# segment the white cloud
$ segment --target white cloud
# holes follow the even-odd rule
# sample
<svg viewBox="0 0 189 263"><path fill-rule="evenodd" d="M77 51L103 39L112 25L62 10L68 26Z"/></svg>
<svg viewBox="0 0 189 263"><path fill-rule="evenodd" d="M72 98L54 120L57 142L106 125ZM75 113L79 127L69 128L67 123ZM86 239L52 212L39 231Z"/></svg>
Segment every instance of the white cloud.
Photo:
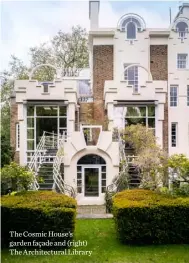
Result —
<svg viewBox="0 0 189 263"><path fill-rule="evenodd" d="M4 29L4 37L2 37L2 46L3 52L1 56L1 68L6 68L11 54L15 54L26 62L28 62L28 54L29 48L49 40L61 29L63 31L69 31L73 25L77 25L78 24L85 28L89 29L89 20L88 9L89 5L88 1L75 2L71 1L69 2L57 2L53 5L47 4L48 2L41 3L39 8L35 2L26 3L29 5L24 4L23 9L19 8L15 9L15 5L11 6L11 2L3 10L6 14L2 23L2 32ZM142 16L145 20L148 27L166 27L169 23L168 19L163 18L158 12L139 7L133 9L131 5L130 8L126 8L119 13L112 9L112 5L108 2L101 2L100 7L100 17L99 21L101 27L116 27L118 21L121 16L126 13L133 12Z"/></svg>

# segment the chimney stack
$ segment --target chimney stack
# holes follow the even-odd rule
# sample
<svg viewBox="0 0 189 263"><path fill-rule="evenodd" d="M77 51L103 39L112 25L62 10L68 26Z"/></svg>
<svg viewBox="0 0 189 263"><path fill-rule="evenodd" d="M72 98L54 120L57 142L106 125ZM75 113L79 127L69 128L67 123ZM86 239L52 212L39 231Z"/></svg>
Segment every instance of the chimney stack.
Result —
<svg viewBox="0 0 189 263"><path fill-rule="evenodd" d="M97 30L99 27L99 13L100 5L100 1L89 1L89 12L90 26L90 30Z"/></svg>

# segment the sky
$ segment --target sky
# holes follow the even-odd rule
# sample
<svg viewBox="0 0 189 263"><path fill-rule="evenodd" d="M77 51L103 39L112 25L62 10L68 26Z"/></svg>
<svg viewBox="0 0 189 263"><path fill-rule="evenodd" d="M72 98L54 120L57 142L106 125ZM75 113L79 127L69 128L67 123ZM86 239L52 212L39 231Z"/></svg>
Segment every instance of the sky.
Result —
<svg viewBox="0 0 189 263"><path fill-rule="evenodd" d="M72 26L80 25L88 30L89 30L89 1L28 1L11 1L1 0L0 5L1 29L1 37L0 70L8 68L8 64L11 55L15 55L23 60L27 65L29 62L29 48L50 40L59 30L69 32ZM169 8L171 8L172 18L176 15L180 1L116 1L105 1L101 0L100 4L99 27L116 27L118 21L121 16L127 13L135 13L143 17L148 27L153 27L164 28L169 26Z"/></svg>

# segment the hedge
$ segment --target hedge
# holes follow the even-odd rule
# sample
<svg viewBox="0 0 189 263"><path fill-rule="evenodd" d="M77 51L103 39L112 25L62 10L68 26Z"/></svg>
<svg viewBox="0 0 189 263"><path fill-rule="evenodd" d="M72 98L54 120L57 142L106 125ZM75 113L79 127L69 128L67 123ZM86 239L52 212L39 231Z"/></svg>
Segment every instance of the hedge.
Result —
<svg viewBox="0 0 189 263"><path fill-rule="evenodd" d="M76 201L72 198L65 195L60 194L50 191L29 191L25 192L21 192L13 196L3 196L1 200L2 224L2 247L9 247L9 242L13 241L18 242L22 240L29 242L33 240L44 242L48 240L51 242L67 240L65 242L73 239L73 234L75 229L76 207ZM50 231L54 231L54 233L69 233L68 236L64 236L60 237L50 236ZM15 231L18 233L25 233L25 238L24 236L18 237L11 237L10 231ZM46 237L42 236L35 235L34 238L26 237L28 234L26 233L41 233L45 233Z"/></svg>
<svg viewBox="0 0 189 263"><path fill-rule="evenodd" d="M156 193L150 190L135 189L131 190L127 190L116 194L113 198L113 211L117 233L118 237L122 243L129 244L168 244L189 243L189 198L183 198L181 197L177 198L166 195Z"/></svg>

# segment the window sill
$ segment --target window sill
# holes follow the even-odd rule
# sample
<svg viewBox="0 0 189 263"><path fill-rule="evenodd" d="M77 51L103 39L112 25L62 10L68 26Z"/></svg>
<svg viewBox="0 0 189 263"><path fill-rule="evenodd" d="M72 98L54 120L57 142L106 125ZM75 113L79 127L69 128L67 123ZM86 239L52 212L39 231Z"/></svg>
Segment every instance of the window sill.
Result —
<svg viewBox="0 0 189 263"><path fill-rule="evenodd" d="M132 93L132 95L142 95L139 93Z"/></svg>
<svg viewBox="0 0 189 263"><path fill-rule="evenodd" d="M44 92L40 94L44 95L50 95L50 93L48 92Z"/></svg>
<svg viewBox="0 0 189 263"><path fill-rule="evenodd" d="M177 68L178 71L189 71L189 68Z"/></svg>

